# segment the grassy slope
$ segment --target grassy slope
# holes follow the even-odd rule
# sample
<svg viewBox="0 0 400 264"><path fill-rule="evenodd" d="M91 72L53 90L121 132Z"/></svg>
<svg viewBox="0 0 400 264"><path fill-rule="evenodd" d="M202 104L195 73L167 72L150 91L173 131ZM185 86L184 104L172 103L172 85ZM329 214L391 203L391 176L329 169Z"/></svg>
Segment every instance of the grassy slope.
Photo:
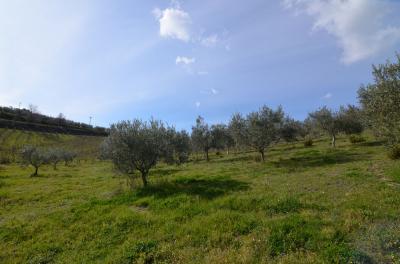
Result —
<svg viewBox="0 0 400 264"><path fill-rule="evenodd" d="M282 145L267 153L268 161L264 164L254 161L254 154L232 155L220 158L214 157L210 164L202 161L180 167L170 166L160 166L152 171L150 188L128 192L123 179L113 176L110 163L84 163L75 167L61 167L57 173L46 167L40 178L29 178L30 170L13 166L3 167L0 172L0 263L7 263L145 263L242 263L328 263L333 262L388 263L400 261L400 163L387 160L383 147L372 143L363 145L351 146L342 139L337 150L332 151L327 148L328 142L318 142L317 146L306 149L299 145L294 148Z"/></svg>
<svg viewBox="0 0 400 264"><path fill-rule="evenodd" d="M87 136L79 136L60 134L44 133L28 131L5 129L0 129L0 155L10 155L12 151L12 147L19 149L25 145L34 145L46 147L51 147L55 146L76 151L82 157L89 157L94 155L94 153L97 153L99 144L104 139L103 137Z"/></svg>

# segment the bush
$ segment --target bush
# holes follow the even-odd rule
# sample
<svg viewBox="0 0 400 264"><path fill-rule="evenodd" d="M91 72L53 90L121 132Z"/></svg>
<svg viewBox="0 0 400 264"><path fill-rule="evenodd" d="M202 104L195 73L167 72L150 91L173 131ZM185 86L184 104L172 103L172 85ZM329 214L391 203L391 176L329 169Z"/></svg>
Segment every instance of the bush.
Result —
<svg viewBox="0 0 400 264"><path fill-rule="evenodd" d="M350 135L349 139L352 144L354 144L361 143L366 141L366 139L360 135Z"/></svg>
<svg viewBox="0 0 400 264"><path fill-rule="evenodd" d="M7 165L5 164L9 164L11 163L11 159L7 156L0 156L0 164Z"/></svg>
<svg viewBox="0 0 400 264"><path fill-rule="evenodd" d="M314 143L312 138L309 137L305 139L304 144L305 147L309 147L313 146L313 142Z"/></svg>
<svg viewBox="0 0 400 264"><path fill-rule="evenodd" d="M398 145L400 144L392 146L389 150L389 153L388 154L389 158L395 160L400 159L400 145Z"/></svg>

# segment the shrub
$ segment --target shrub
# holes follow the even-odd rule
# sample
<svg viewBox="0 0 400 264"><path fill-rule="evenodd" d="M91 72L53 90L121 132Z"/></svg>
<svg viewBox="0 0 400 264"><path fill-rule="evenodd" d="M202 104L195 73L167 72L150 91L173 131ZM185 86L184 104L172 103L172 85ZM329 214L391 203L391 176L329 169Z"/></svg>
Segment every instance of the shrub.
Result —
<svg viewBox="0 0 400 264"><path fill-rule="evenodd" d="M0 156L0 164L7 165L5 164L10 164L11 162L11 161L10 157L6 156Z"/></svg>
<svg viewBox="0 0 400 264"><path fill-rule="evenodd" d="M400 159L400 145L398 144L399 145L395 145L390 148L388 154L389 158L395 160Z"/></svg>
<svg viewBox="0 0 400 264"><path fill-rule="evenodd" d="M305 147L309 147L313 146L313 142L314 143L312 138L308 137L304 140L304 145Z"/></svg>
<svg viewBox="0 0 400 264"><path fill-rule="evenodd" d="M360 135L350 135L349 139L352 144L354 144L361 143L366 141L366 139Z"/></svg>

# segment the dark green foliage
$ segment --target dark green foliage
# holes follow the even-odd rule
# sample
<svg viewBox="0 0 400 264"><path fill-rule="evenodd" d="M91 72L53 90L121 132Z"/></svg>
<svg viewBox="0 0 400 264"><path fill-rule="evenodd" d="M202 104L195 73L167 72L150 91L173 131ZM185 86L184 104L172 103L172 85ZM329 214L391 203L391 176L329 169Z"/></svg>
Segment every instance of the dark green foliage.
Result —
<svg viewBox="0 0 400 264"><path fill-rule="evenodd" d="M126 246L124 249L124 258L123 260L119 260L120 262L118 263L138 263L140 259L142 261L141 262L146 264L153 263L156 256L157 244L159 244L155 241L139 241L132 245Z"/></svg>
<svg viewBox="0 0 400 264"><path fill-rule="evenodd" d="M270 234L267 241L268 245L269 253L272 256L277 256L295 251L306 250L315 250L320 236L319 231L321 224L319 221L313 220L312 221L303 219L303 218L297 215L293 215L284 219L276 221L271 225L270 230Z"/></svg>
<svg viewBox="0 0 400 264"><path fill-rule="evenodd" d="M284 141L289 143L297 141L299 137L301 137L305 134L304 129L304 128L301 122L295 120L290 118L285 118L282 127L280 131L280 136Z"/></svg>
<svg viewBox="0 0 400 264"><path fill-rule="evenodd" d="M282 200L279 200L276 204L269 206L268 211L269 213L276 214L283 214L299 212L300 209L304 208L303 204L297 199L293 197L289 197Z"/></svg>
<svg viewBox="0 0 400 264"><path fill-rule="evenodd" d="M187 132L183 130L183 131L173 133L172 142L172 146L174 154L174 158L175 158L177 163L180 164L188 162L189 160L190 155L191 151L191 141L190 136Z"/></svg>
<svg viewBox="0 0 400 264"><path fill-rule="evenodd" d="M361 143L366 141L366 140L363 136L359 135L350 135L349 138L350 142L353 144Z"/></svg>
<svg viewBox="0 0 400 264"><path fill-rule="evenodd" d="M313 139L310 137L306 137L304 141L304 147L312 147L313 145Z"/></svg>
<svg viewBox="0 0 400 264"><path fill-rule="evenodd" d="M230 127L235 139L239 144L243 144L259 152L263 161L265 161L265 150L271 145L278 142L280 138L280 134L284 121L284 113L282 107L278 107L276 111L265 106L262 106L259 111L250 113L244 119L239 113L233 116L230 122Z"/></svg>
<svg viewBox="0 0 400 264"><path fill-rule="evenodd" d="M389 158L395 160L400 159L400 144L396 144L398 145L391 146L388 153Z"/></svg>
<svg viewBox="0 0 400 264"><path fill-rule="evenodd" d="M0 107L0 127L12 129L28 130L32 131L56 133L61 133L77 135L92 135L103 136L107 135L107 130L102 127L94 127L84 123L80 123L65 119L65 118L62 114L57 117L56 118L40 114L37 110L20 109L8 107Z"/></svg>
<svg viewBox="0 0 400 264"><path fill-rule="evenodd" d="M195 148L196 149L205 153L206 157L206 160L209 161L209 151L212 147L213 141L211 131L208 125L200 115L196 120L196 125L192 127L192 132L191 136L192 142Z"/></svg>

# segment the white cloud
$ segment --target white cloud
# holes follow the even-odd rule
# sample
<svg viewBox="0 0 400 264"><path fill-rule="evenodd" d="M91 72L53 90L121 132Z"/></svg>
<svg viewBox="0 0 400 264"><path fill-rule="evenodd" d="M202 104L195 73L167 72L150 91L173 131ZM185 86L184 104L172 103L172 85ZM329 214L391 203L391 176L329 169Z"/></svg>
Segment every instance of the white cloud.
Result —
<svg viewBox="0 0 400 264"><path fill-rule="evenodd" d="M201 39L201 41L200 41L203 46L208 47L215 47L217 44L219 40L219 38L217 34L212 34L214 35L211 35L207 37Z"/></svg>
<svg viewBox="0 0 400 264"><path fill-rule="evenodd" d="M284 8L295 9L297 14L305 13L314 18L314 30L324 30L337 38L339 46L343 49L342 60L345 64L350 64L365 59L378 54L383 51L393 49L400 41L400 27L388 26L384 25L385 17L389 12L392 4L387 0L283 0Z"/></svg>
<svg viewBox="0 0 400 264"><path fill-rule="evenodd" d="M190 29L191 21L190 15L181 9L179 5L168 8L164 10L161 10L157 8L153 10L153 14L159 22L160 26L160 30L159 32L161 37L176 39L181 40L188 43L191 39Z"/></svg>
<svg viewBox="0 0 400 264"><path fill-rule="evenodd" d="M329 100L327 99L331 99L333 95L330 93L328 93L324 95L323 98L324 99Z"/></svg>
<svg viewBox="0 0 400 264"><path fill-rule="evenodd" d="M182 65L187 66L192 64L195 63L196 59L195 58L191 58L183 56L177 56L176 60L175 61L176 65Z"/></svg>
<svg viewBox="0 0 400 264"><path fill-rule="evenodd" d="M201 103L199 102L195 102L196 109L197 107L198 109L201 105Z"/></svg>
<svg viewBox="0 0 400 264"><path fill-rule="evenodd" d="M219 91L215 89L211 89L211 93L215 95L216 95L220 92Z"/></svg>

